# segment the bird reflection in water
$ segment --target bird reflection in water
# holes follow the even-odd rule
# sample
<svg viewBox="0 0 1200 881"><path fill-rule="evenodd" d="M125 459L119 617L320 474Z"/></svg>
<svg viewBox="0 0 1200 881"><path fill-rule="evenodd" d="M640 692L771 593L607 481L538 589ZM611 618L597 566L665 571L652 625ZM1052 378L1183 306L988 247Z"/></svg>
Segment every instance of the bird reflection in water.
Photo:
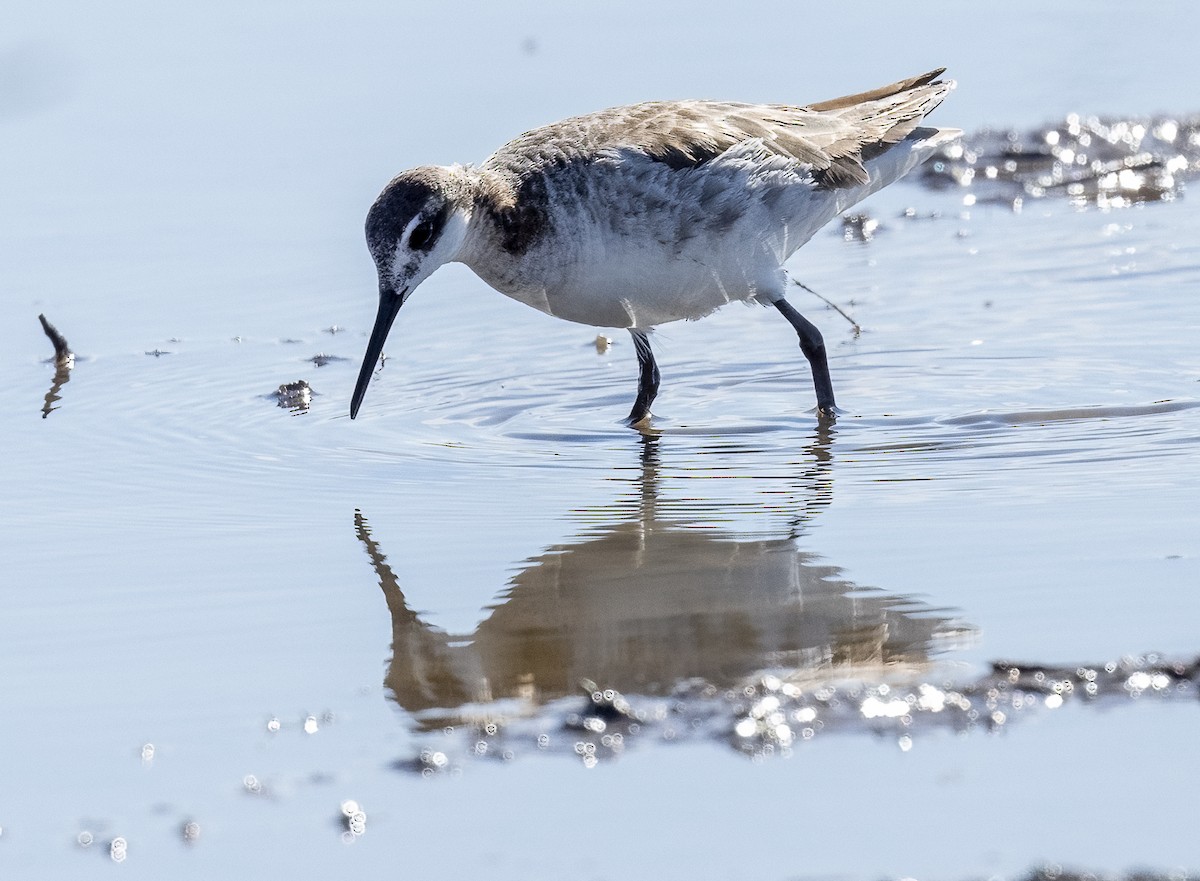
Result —
<svg viewBox="0 0 1200 881"><path fill-rule="evenodd" d="M840 677L926 666L941 635L960 631L947 615L906 597L856 585L796 543L811 518L832 500L832 426L820 426L796 466L797 478L770 479L755 505L784 515L784 537L747 541L722 528L696 528L699 515L728 518L729 509L689 497L671 497L661 492L660 438L644 435L631 492L611 505L586 511L589 528L574 541L546 548L509 581L491 612L472 634L452 635L425 623L411 607L362 511L355 511L355 530L375 568L393 623L392 657L385 680L395 701L427 731L456 723L489 702L516 699L529 710L578 691L587 680L627 693L662 697L686 682L702 682L726 689L766 670L785 671L791 677ZM702 480L677 470L668 475L670 482Z"/></svg>

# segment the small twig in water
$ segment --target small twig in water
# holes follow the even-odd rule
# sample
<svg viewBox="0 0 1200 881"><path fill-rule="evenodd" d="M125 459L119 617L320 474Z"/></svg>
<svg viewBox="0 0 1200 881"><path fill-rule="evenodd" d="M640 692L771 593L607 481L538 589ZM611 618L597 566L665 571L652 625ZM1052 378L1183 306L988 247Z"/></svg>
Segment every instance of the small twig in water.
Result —
<svg viewBox="0 0 1200 881"><path fill-rule="evenodd" d="M62 334L45 318L44 314L39 314L38 318L46 335L51 341L55 350L55 364L59 366L70 366L74 358L74 353L70 350L68 342Z"/></svg>
<svg viewBox="0 0 1200 881"><path fill-rule="evenodd" d="M853 334L855 338L859 337L862 331L860 325L840 307L835 303L804 284L798 280L792 279L793 283L812 294L839 313L843 317L851 324Z"/></svg>

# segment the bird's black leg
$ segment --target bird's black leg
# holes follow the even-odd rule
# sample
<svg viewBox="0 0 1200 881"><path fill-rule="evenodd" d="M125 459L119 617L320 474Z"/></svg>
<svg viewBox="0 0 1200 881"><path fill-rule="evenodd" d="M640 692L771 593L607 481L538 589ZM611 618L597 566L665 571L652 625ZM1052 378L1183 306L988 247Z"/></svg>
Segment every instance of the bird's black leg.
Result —
<svg viewBox="0 0 1200 881"><path fill-rule="evenodd" d="M773 304L795 329L799 337L800 348L810 363L816 395L818 411L824 415L833 416L836 411L832 386L823 339L817 327L805 318L782 297Z"/></svg>
<svg viewBox="0 0 1200 881"><path fill-rule="evenodd" d="M637 398L626 421L631 426L640 422L649 415L651 405L657 394L660 380L660 373L651 348L648 336L645 331L631 327L629 331L633 339L639 363L639 377Z"/></svg>

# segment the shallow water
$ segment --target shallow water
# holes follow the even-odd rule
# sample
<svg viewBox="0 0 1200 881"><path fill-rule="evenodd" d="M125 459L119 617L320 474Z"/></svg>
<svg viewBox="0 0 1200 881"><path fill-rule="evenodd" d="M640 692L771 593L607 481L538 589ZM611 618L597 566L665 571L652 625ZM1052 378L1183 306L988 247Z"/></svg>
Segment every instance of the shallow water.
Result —
<svg viewBox="0 0 1200 881"><path fill-rule="evenodd" d="M1191 195L1108 211L1055 198L964 206L964 192L900 183L864 206L881 225L869 241L849 241L833 226L796 255L792 275L846 309L862 331L799 288L790 299L824 330L842 414L831 427L817 424L808 372L789 326L768 310L738 307L655 335L664 384L646 435L622 427L636 385L633 346L621 333L600 353L591 330L553 321L492 293L460 266L441 270L404 309L358 420L347 419L348 397L375 307L360 218L380 184L404 164L478 158L520 128L583 109L668 93L780 98L768 86L788 73L813 100L948 61L963 84L937 115L945 125L1033 127L1068 113L1190 113L1174 68L1192 55L1174 6L1123 24L1125 44L1163 50L1120 77L1098 59L1035 57L1019 80L1001 77L1027 28L999 21L997 46L969 46L901 20L874 20L863 34L880 52L865 74L837 61L804 76L769 58L759 70L717 71L675 48L679 70L586 73L606 56L596 38L646 53L664 45L670 16L650 11L648 27L528 17L465 22L467 44L481 47L439 92L402 91L406 116L380 123L378 107L399 99L384 71L445 70L434 39L417 41L404 64L363 51L382 27L446 36L432 12L359 6L297 18L281 10L149 19L132 4L102 20L66 3L25 24L1 58L32 86L0 116L22 173L3 181L5 299L0 528L0 659L6 715L0 761L0 875L77 878L124 854L122 870L149 877L285 872L727 877L1013 877L1044 861L1105 871L1198 869L1196 845L1172 818L1188 814L1200 765L1194 675L1137 688L1167 662L1194 662L1200 613L1200 299L1200 206ZM1042 684L988 698L992 660L1031 665L1057 683L1110 662L1121 674L1099 698L1056 701ZM983 721L893 711L895 695L927 695L921 687L974 696ZM707 22L688 17L670 45L736 51L754 43L716 13ZM57 379L39 311L66 335L78 361ZM275 390L300 379L312 386L307 408L280 406ZM915 63L888 38L911 31L934 45ZM597 713L584 680L629 706ZM859 710L843 716L807 701L821 692ZM478 110L468 121L436 112L438 98ZM501 62L514 73L507 89L481 74ZM785 711L790 741L759 727ZM129 47L118 35L137 22L149 38ZM582 67L565 79L546 76L567 57ZM343 814L347 799L362 809L365 835Z"/></svg>

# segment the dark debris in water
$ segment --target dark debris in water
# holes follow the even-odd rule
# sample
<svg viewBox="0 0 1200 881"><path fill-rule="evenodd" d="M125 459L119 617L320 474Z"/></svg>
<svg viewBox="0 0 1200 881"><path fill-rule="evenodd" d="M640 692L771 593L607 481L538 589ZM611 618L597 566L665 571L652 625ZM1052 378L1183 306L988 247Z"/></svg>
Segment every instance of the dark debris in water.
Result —
<svg viewBox="0 0 1200 881"><path fill-rule="evenodd" d="M987 675L968 683L858 681L824 682L767 674L736 689L723 689L698 681L683 683L667 698L628 696L588 681L581 684L585 697L561 699L537 708L514 701L474 707L443 729L443 741L396 765L397 769L426 775L460 770L465 760L491 758L510 760L530 753L575 756L588 767L615 757L635 744L703 739L717 740L754 759L789 754L803 743L836 734L868 734L894 740L901 750L911 749L915 737L940 730L996 732L1034 714L1052 712L1071 702L1083 705L1152 699L1196 701L1200 696L1200 659L1180 663L1151 654L1101 664L1064 667L1038 664L996 663Z"/></svg>
<svg viewBox="0 0 1200 881"><path fill-rule="evenodd" d="M52 362L55 367L55 375L50 389L45 396L42 411L43 419L48 418L51 412L59 408L55 405L61 400L62 387L70 380L70 374L75 364L76 357L63 334L45 318L44 314L39 314L38 318L44 332L51 342L55 352Z"/></svg>
<svg viewBox="0 0 1200 881"><path fill-rule="evenodd" d="M54 362L57 367L64 367L68 369L73 365L75 357L65 337L45 318L44 314L39 314L38 318L44 332L51 342L55 350Z"/></svg>
<svg viewBox="0 0 1200 881"><path fill-rule="evenodd" d="M348 358L323 353L319 353L307 359L317 367L322 367L334 362L340 362L349 360Z"/></svg>
<svg viewBox="0 0 1200 881"><path fill-rule="evenodd" d="M1074 204L1119 207L1139 203L1170 200L1180 195L1185 181L1200 174L1200 115L1183 117L1113 118L1071 114L1063 121L1024 131L985 129L967 135L958 143L947 146L922 166L920 180L930 188L968 188L967 202L1008 203L1019 210L1025 200L1064 196Z"/></svg>
<svg viewBox="0 0 1200 881"><path fill-rule="evenodd" d="M311 387L306 381L301 379L293 382L281 384L276 391L270 395L276 399L279 407L295 411L307 411L311 404L311 398L314 393Z"/></svg>

